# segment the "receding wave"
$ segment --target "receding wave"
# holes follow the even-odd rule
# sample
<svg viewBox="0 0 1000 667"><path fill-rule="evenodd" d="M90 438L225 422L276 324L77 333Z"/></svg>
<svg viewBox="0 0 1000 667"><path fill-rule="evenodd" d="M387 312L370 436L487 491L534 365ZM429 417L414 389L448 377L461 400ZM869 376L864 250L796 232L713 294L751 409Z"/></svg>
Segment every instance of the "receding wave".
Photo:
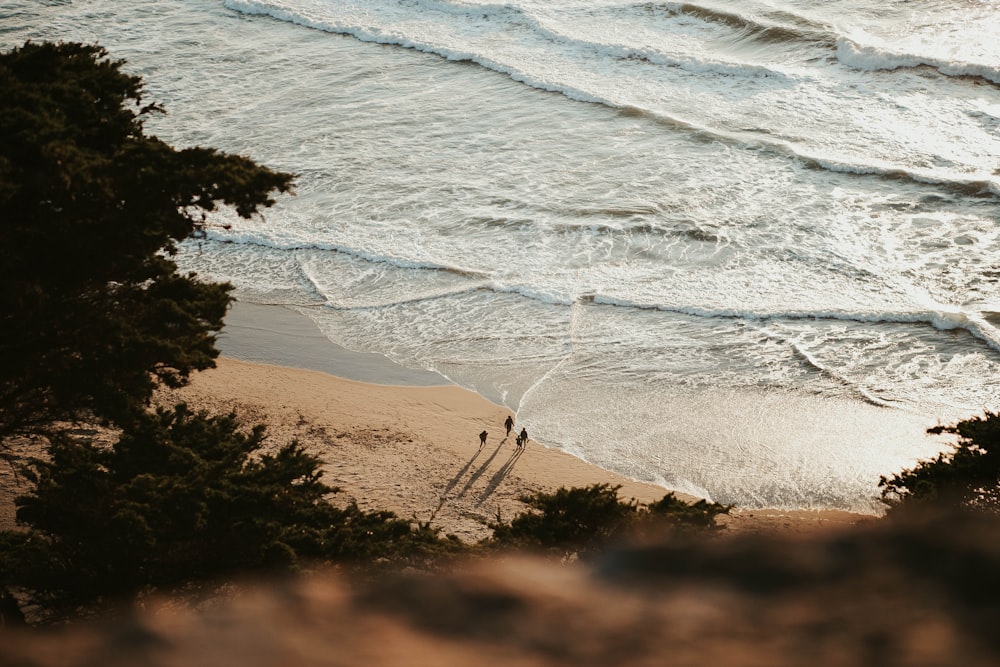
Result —
<svg viewBox="0 0 1000 667"><path fill-rule="evenodd" d="M798 341L779 334L766 327L762 327L758 330L769 338L785 345L799 358L815 370L832 379L841 385L854 391L863 401L878 407L897 408L901 407L898 403L886 400L881 398L822 363Z"/></svg>
<svg viewBox="0 0 1000 667"><path fill-rule="evenodd" d="M466 19L474 32L486 31L493 34L511 34L517 30L526 31L544 43L555 43L600 57L649 63L653 65L676 68L695 73L712 73L729 76L787 78L784 73L767 66L670 54L652 47L642 47L578 38L567 34L521 8L504 4L471 5L430 0L420 0L413 4L417 13L413 16L399 17L401 23L421 16L418 11L426 10ZM437 43L432 39L401 31L396 25L382 27L372 24L364 25L313 14L281 3L256 0L225 0L226 8L250 15L263 15L322 31L353 36L359 40L398 46L435 54L450 60L468 61L507 75L515 80L540 89L563 93L574 100L604 103L609 102L590 93L538 78L509 62L472 49Z"/></svg>
<svg viewBox="0 0 1000 667"><path fill-rule="evenodd" d="M314 250L329 251L363 260L372 263L385 264L402 269L418 269L448 272L463 277L477 279L484 279L488 277L485 273L467 268L430 262L412 260L396 256L383 255L333 243L307 242L296 240L278 241L263 235L244 232L221 232L214 230L207 230L205 239L212 242L250 245L277 250Z"/></svg>
<svg viewBox="0 0 1000 667"><path fill-rule="evenodd" d="M815 311L811 310L793 311L771 311L765 312L735 308L731 309L712 309L695 306L674 306L658 304L645 304L624 299L595 294L587 296L587 300L593 304L636 309L669 312L702 318L715 318L736 319L759 322L786 320L840 320L873 324L886 323L911 324L925 324L944 331L962 329L1000 353L1000 329L992 324L980 313L945 308L911 312Z"/></svg>
<svg viewBox="0 0 1000 667"><path fill-rule="evenodd" d="M928 67L935 69L943 75L951 77L972 77L988 81L993 84L1000 85L1000 65L993 63L977 63L944 59L928 55L897 52L885 47L872 45L864 45L846 37L842 37L837 40L836 51L838 60L846 66L863 71L888 71L907 68Z"/></svg>
<svg viewBox="0 0 1000 667"><path fill-rule="evenodd" d="M786 12L775 12L775 22L766 22L760 19L714 7L690 3L666 5L678 13L694 17L707 22L722 24L730 28L748 35L761 42L774 43L783 43L800 42L834 44L835 36L830 26L807 18L803 16Z"/></svg>
<svg viewBox="0 0 1000 667"><path fill-rule="evenodd" d="M477 284L466 285L449 289L445 288L430 291L407 297L377 300L367 299L361 303L336 303L328 299L324 305L328 309L338 311L357 311L376 310L401 306L468 294L480 291L483 287Z"/></svg>

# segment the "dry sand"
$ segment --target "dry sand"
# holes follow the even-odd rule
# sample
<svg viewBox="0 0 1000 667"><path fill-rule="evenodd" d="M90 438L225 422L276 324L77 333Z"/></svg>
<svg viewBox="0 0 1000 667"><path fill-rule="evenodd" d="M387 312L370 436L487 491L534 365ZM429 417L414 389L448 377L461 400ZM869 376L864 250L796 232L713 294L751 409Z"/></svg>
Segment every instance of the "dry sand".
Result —
<svg viewBox="0 0 1000 667"><path fill-rule="evenodd" d="M269 423L270 439L276 446L296 439L324 459L324 480L365 509L389 509L402 517L425 521L470 542L489 534L485 523L499 514L508 519L525 508L517 498L527 492L606 482L623 485L620 494L646 502L662 497L666 489L636 482L605 472L573 457L530 441L523 450L516 450L514 435L519 426L506 438L503 423L510 412L466 390L452 386L417 387L368 384L340 378L314 371L253 363L223 358L216 369L199 374L189 386L168 396L217 413L233 409L245 419ZM488 431L486 446L480 448L478 433Z"/></svg>
<svg viewBox="0 0 1000 667"><path fill-rule="evenodd" d="M518 498L528 492L601 483L621 485L620 496L646 502L660 499L668 489L631 480L530 440L523 452L516 449L513 437L519 425L506 438L503 423L510 411L456 386L396 386L357 382L314 371L221 358L216 369L199 374L188 387L160 399L179 400L215 412L234 410L248 420L268 422L271 442L277 446L296 439L324 459L324 480L365 509L388 509L402 517L425 521L468 542L489 535L486 523L498 515L507 519L526 508ZM733 530L754 530L771 527L795 531L850 524L866 517L839 512L736 511L729 522ZM489 433L485 447L480 450L478 434L485 429Z"/></svg>
<svg viewBox="0 0 1000 667"><path fill-rule="evenodd" d="M458 386L441 386L442 379L433 373L403 368L378 355L354 353L331 343L303 316L282 307L235 303L218 343L223 353L216 368L195 375L187 388L159 394L157 401L166 404L182 400L194 407L216 413L235 411L249 423L267 422L270 442L276 447L296 439L324 459L324 482L341 489L338 499L355 501L364 509L390 510L404 518L424 521L467 542L488 536L487 522L499 516L507 520L526 507L519 499L524 493L600 483L621 485L620 496L646 502L660 499L668 490L656 485L633 481L531 440L523 452L516 451L513 437L520 425L505 438L503 422L512 412ZM731 531L775 530L797 532L850 525L871 518L846 512L751 510L735 508L725 521ZM28 488L9 466L0 466L0 529L13 526L14 497ZM478 433L488 431L487 445L480 450Z"/></svg>

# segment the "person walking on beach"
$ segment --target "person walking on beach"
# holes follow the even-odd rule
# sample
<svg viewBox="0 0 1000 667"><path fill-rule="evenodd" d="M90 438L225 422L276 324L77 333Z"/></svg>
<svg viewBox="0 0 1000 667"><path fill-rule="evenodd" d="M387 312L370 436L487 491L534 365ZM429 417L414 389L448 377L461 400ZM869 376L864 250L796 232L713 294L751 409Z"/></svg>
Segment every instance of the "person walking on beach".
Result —
<svg viewBox="0 0 1000 667"><path fill-rule="evenodd" d="M520 447L523 448L525 447L528 440L528 436L526 428L522 428L522 429L518 437L520 441Z"/></svg>
<svg viewBox="0 0 1000 667"><path fill-rule="evenodd" d="M480 442L480 449L482 449L485 445L488 434L486 430L485 430L479 434Z"/></svg>
<svg viewBox="0 0 1000 667"><path fill-rule="evenodd" d="M508 437L512 429L514 423L512 417L508 415L504 423L506 430L506 437Z"/></svg>

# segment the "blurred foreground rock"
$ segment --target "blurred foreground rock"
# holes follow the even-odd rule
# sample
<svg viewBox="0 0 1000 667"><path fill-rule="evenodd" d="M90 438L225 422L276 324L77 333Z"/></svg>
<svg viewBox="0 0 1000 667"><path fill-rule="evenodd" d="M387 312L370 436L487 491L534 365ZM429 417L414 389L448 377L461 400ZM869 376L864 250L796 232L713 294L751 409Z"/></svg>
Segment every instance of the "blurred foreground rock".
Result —
<svg viewBox="0 0 1000 667"><path fill-rule="evenodd" d="M740 535L701 542L677 537L620 547L591 564L562 565L538 558L508 557L467 563L448 574L404 573L350 586L336 573L249 587L240 595L197 610L165 602L105 623L82 623L56 629L8 630L0 633L0 665L7 667L161 666L165 667L268 666L638 666L642 665L715 666L999 665L1000 657L1000 524L994 519L967 517L926 517L904 521L876 521L847 530L806 536Z"/></svg>

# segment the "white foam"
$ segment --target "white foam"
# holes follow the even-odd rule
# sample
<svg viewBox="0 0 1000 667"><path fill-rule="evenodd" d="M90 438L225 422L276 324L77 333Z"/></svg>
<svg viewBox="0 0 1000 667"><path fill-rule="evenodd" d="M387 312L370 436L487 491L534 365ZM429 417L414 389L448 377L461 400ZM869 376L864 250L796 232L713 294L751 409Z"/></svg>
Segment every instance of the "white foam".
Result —
<svg viewBox="0 0 1000 667"><path fill-rule="evenodd" d="M868 71L889 71L898 69L925 66L933 68L946 76L959 77L967 76L983 78L993 83L1000 84L1000 65L993 63L981 63L941 58L928 54L909 53L896 50L887 45L860 44L850 37L839 37L836 52L838 60L848 66L856 69Z"/></svg>

